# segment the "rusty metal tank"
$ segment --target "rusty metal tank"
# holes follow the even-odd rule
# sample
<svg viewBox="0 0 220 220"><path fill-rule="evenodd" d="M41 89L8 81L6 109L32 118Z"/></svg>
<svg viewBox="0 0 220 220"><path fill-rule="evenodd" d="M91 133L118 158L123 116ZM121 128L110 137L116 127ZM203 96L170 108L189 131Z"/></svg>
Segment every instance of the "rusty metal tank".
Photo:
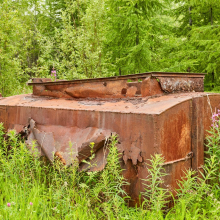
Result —
<svg viewBox="0 0 220 220"><path fill-rule="evenodd" d="M108 152L105 148L106 140L115 132L119 138L118 149L122 156L121 161L124 176L130 184L125 189L131 197L130 205L138 203L140 193L144 191L143 179L147 177L148 173L146 163L156 152L163 155L165 159L164 167L166 171L165 185L173 191L177 186L177 180L181 179L186 169L192 168L196 170L202 169L204 162L204 140L211 123L211 114L220 107L220 94L204 93L204 80L205 74L151 72L140 74L105 78L65 81L52 81L48 79L35 79L28 85L33 86L33 94L19 95L0 99L0 122L4 123L6 129L14 129L18 132L29 130L27 142L30 146L32 141L36 139L36 146L40 153L53 162L54 155L59 156L64 164L69 166L74 158L78 159L80 169L101 170L105 167ZM91 162L97 165L91 168L82 162L90 157L90 142L94 142L95 158Z"/></svg>

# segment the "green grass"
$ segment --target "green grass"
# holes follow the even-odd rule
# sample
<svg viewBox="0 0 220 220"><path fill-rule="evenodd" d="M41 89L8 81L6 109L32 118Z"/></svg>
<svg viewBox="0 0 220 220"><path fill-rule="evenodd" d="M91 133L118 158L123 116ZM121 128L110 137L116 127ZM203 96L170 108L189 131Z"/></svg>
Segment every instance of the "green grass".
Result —
<svg viewBox="0 0 220 220"><path fill-rule="evenodd" d="M73 166L67 168L57 161L51 164L44 160L40 159L34 152L30 153L28 149L15 133L15 131L10 131L7 138L5 138L2 124L0 124L0 219L10 219L14 220L21 219L81 219L146 219L220 219L220 173L219 175L220 166L219 162L220 156L220 131L215 125L210 131L210 135L207 139L208 154L209 156L204 167L204 173L198 177L193 170L186 171L186 178L179 183L179 188L177 191L177 197L174 201L174 207L166 210L166 199L172 195L166 190L160 187L163 182L163 178L166 174L162 167L163 159L161 155L155 155L149 162L149 174L146 186L146 190L143 194L146 198L140 207L136 207L132 208L127 206L127 196L123 189L123 185L127 184L125 180L121 175L122 171L118 159L117 142L117 138L113 137L110 145L108 146L110 151L105 169L100 172L79 172L78 169L77 161L73 161Z"/></svg>

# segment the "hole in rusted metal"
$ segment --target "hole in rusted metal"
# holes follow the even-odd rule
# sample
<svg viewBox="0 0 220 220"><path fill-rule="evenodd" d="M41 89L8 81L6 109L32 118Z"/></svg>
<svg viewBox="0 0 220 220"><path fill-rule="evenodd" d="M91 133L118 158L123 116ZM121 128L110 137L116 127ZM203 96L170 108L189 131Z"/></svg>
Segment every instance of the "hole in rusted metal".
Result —
<svg viewBox="0 0 220 220"><path fill-rule="evenodd" d="M126 95L127 91L126 87L125 89L124 87L121 91L122 96L123 95Z"/></svg>
<svg viewBox="0 0 220 220"><path fill-rule="evenodd" d="M105 86L107 86L107 83L105 82L102 84Z"/></svg>

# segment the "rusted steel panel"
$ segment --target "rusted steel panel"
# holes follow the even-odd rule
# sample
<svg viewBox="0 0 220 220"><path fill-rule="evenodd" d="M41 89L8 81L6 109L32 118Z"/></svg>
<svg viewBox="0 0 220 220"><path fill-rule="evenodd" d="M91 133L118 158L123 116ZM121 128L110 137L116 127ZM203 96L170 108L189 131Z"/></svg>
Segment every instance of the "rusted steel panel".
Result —
<svg viewBox="0 0 220 220"><path fill-rule="evenodd" d="M194 154L194 156L192 160L192 168L193 170L202 171L201 169L203 164L204 164L204 141L205 137L204 122L204 118L208 116L211 116L211 114L204 115L204 102L206 98L204 97L200 97L198 98L194 98L192 101L192 150Z"/></svg>
<svg viewBox="0 0 220 220"><path fill-rule="evenodd" d="M162 89L160 85L156 79L152 79L149 77L147 78L142 81L141 90L141 94L143 97L157 95L157 94L159 95L163 94L163 93Z"/></svg>
<svg viewBox="0 0 220 220"><path fill-rule="evenodd" d="M177 77L175 78L157 77L159 80L163 91L167 93L182 92L202 92L204 91L204 87L203 78L181 78Z"/></svg>
<svg viewBox="0 0 220 220"><path fill-rule="evenodd" d="M98 129L93 127L89 127L84 129L80 129L76 127L67 127L51 125L36 125L36 123L32 118L29 123L27 144L31 147L32 141L36 140L36 145L40 155L42 154L47 156L50 161L53 161L55 153L60 157L65 165L70 165L77 158L79 163L91 156L91 152L90 143L93 143L93 152L96 153L100 148L104 147L105 143L109 138L111 136L111 132L107 130Z"/></svg>
<svg viewBox="0 0 220 220"><path fill-rule="evenodd" d="M191 123L192 117L191 113L190 100L179 104L168 111L166 111L157 117L157 126L159 130L158 135L158 143L160 147L160 153L164 154L165 162L176 160L183 158L191 151Z"/></svg>
<svg viewBox="0 0 220 220"><path fill-rule="evenodd" d="M176 189L178 189L178 183L181 178L184 178L187 170L190 169L191 169L191 159L186 160L180 161L178 163L170 164L169 164L165 166L164 167L166 174L168 174L167 176L163 177L164 181L164 187L171 191L175 197L176 195Z"/></svg>
<svg viewBox="0 0 220 220"><path fill-rule="evenodd" d="M2 122L3 123L6 130L8 129L7 116L7 109L6 111L7 107L5 106L0 106L0 122Z"/></svg>
<svg viewBox="0 0 220 220"><path fill-rule="evenodd" d="M191 92L193 91L200 92L204 90L203 85L204 74L168 73L150 72L152 73L147 73L123 76L113 77L94 79L74 80L70 81L57 81L53 82L49 79L33 79L33 83L28 84L33 86L33 94L40 96L48 96L62 98L89 98L87 97L96 98L117 98L136 97L141 96L143 97L156 95L160 95L164 93L185 92ZM133 83L129 81L134 81L137 83Z"/></svg>
<svg viewBox="0 0 220 220"><path fill-rule="evenodd" d="M63 91L72 97L75 98L97 97L119 97L124 97L128 91L128 90L132 88L133 87L127 88L127 84L126 80L120 80L116 81L111 81L104 83L100 82L96 82L91 85L90 83L75 85L67 88ZM123 89L127 91L123 94L122 91ZM134 96L136 92L135 90L134 93L132 96Z"/></svg>
<svg viewBox="0 0 220 220"><path fill-rule="evenodd" d="M191 135L191 123L192 119L191 106L191 100L188 100L179 104L164 112L157 116L155 122L157 127L155 131L157 135L157 143L159 151L164 157L165 160L164 167L168 175L165 179L165 184L175 195L175 189L178 187L177 180L180 180L184 175L184 171L191 168L191 159L193 155L192 153L191 144L192 140Z"/></svg>

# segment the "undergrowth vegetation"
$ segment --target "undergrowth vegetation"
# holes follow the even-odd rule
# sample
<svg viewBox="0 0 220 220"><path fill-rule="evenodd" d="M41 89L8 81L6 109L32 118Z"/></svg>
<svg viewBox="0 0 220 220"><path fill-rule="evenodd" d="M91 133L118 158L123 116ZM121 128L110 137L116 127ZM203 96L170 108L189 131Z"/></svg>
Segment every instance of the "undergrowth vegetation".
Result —
<svg viewBox="0 0 220 220"><path fill-rule="evenodd" d="M72 166L68 167L64 166L57 160L52 164L38 158L34 153L34 149L30 152L23 141L17 136L15 131L11 130L5 137L3 124L0 124L0 219L99 219L208 219L220 219L220 175L219 171L220 167L219 161L220 157L220 131L219 114L213 114L213 123L207 142L207 159L202 171L198 176L194 170L185 170L186 176L178 183L180 188L176 190L176 196L167 190L161 187L163 183L163 177L166 175L162 165L165 162L161 155L154 155L148 163L149 169L149 174L146 178L146 191L142 194L145 198L140 207L127 207L128 196L123 189L124 185L128 184L121 174L123 173L118 160L119 156L117 149L117 139L114 135L108 147L109 151L106 168L102 171L96 172L87 172L79 171L77 162L73 161ZM173 201L173 207L169 208L167 206L170 197Z"/></svg>

